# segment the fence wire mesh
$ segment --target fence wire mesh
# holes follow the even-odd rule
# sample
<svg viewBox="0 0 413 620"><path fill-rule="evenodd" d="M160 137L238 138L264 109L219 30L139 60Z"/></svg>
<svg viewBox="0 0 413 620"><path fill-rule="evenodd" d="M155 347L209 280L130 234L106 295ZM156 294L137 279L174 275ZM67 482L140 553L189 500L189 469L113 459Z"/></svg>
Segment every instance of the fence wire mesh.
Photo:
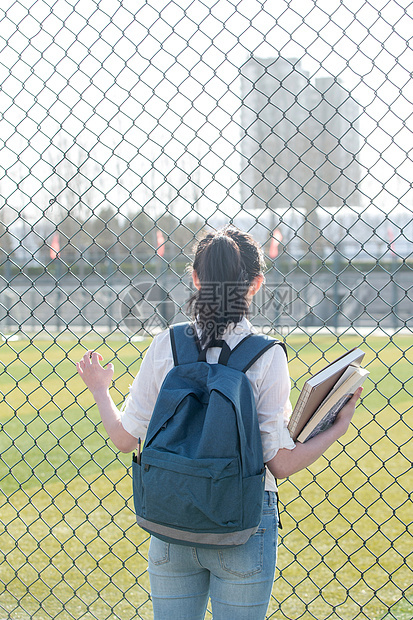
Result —
<svg viewBox="0 0 413 620"><path fill-rule="evenodd" d="M0 286L1 448L1 619L152 618L146 562L148 540L134 523L128 458L118 454L107 439L91 399L76 376L74 365L86 349L95 348L117 368L112 394L120 406L154 333L186 316L185 301L192 289L186 271L194 243L206 230L230 223L253 232L267 254L266 290L254 302L251 319L256 327L282 336L289 347L293 404L307 375L352 346L362 346L370 375L351 432L315 465L280 484L284 528L281 533L278 567L268 618L295 619L412 618L411 464L413 199L411 149L413 84L411 80L413 5L410 1L218 0L151 1L113 0L3 0L0 10L1 134Z"/></svg>

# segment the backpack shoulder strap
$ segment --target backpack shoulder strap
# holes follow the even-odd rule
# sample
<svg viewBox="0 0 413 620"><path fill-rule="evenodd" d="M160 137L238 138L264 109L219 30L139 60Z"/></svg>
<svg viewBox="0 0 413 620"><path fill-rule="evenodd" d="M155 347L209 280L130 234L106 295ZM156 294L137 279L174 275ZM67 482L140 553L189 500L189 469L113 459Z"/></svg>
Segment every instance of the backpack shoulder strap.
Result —
<svg viewBox="0 0 413 620"><path fill-rule="evenodd" d="M234 369L239 370L245 373L268 349L277 344L281 345L287 357L287 352L285 344L278 340L265 335L255 334L250 334L241 340L232 351L228 350L223 363ZM170 336L172 352L175 366L182 364L186 364L198 361L202 351L198 337L193 323L184 322L170 326Z"/></svg>
<svg viewBox="0 0 413 620"><path fill-rule="evenodd" d="M194 325L190 323L186 322L173 325L170 328L170 338L173 357L175 366L182 364L187 364L197 361L201 348Z"/></svg>
<svg viewBox="0 0 413 620"><path fill-rule="evenodd" d="M285 344L278 340L265 335L255 334L250 334L244 338L232 351L227 365L232 368L240 370L245 373L266 351L276 345L280 345L283 349L286 356L287 356L287 350Z"/></svg>

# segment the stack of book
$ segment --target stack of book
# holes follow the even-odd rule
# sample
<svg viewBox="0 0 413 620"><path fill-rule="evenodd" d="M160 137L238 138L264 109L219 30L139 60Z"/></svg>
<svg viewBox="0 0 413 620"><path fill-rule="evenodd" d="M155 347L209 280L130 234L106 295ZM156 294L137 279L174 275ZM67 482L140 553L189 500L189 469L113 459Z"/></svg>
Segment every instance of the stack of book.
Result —
<svg viewBox="0 0 413 620"><path fill-rule="evenodd" d="M358 348L354 348L340 357L306 381L295 406L288 425L289 432L294 441L304 442L331 426L334 422L339 411L363 383L369 373L366 369L359 367L364 356L364 352Z"/></svg>

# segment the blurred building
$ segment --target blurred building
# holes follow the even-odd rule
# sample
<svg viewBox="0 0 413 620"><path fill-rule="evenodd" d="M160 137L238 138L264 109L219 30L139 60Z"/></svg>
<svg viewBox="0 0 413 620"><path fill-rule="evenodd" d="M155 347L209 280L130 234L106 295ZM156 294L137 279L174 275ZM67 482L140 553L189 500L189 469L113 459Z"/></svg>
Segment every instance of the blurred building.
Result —
<svg viewBox="0 0 413 620"><path fill-rule="evenodd" d="M357 187L362 172L356 158L360 148L360 135L358 131L358 120L361 108L337 78L332 77L316 78L313 82L298 60L282 58L257 58L252 57L241 67L241 82L242 98L241 121L243 136L241 144L242 163L241 184L241 199L245 209L255 211L268 207L273 211L293 207L307 214L315 213L316 206L334 207L346 204L356 205L360 203Z"/></svg>

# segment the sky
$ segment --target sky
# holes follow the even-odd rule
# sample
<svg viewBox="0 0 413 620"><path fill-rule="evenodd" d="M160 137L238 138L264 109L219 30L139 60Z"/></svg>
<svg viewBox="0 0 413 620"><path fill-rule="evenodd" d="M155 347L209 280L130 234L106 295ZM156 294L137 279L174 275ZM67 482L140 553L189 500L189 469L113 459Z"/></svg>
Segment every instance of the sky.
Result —
<svg viewBox="0 0 413 620"><path fill-rule="evenodd" d="M412 131L413 1L377 0L373 3L356 0L289 0L179 0L121 0L3 0L0 10L0 165L2 169L1 195L5 203L17 212L36 219L60 190L57 163L64 157L85 172L81 181L77 178L77 190L87 195L92 208L102 206L108 201L126 211L134 204L158 212L178 201L181 214L189 213L194 202L204 215L214 211L217 205L229 215L239 208L238 177L240 162L240 91L239 68L251 56L297 58L313 80L323 75L338 77L361 106L360 130L362 134L361 157L364 199L387 212L400 204L412 206L412 170L411 155Z"/></svg>

